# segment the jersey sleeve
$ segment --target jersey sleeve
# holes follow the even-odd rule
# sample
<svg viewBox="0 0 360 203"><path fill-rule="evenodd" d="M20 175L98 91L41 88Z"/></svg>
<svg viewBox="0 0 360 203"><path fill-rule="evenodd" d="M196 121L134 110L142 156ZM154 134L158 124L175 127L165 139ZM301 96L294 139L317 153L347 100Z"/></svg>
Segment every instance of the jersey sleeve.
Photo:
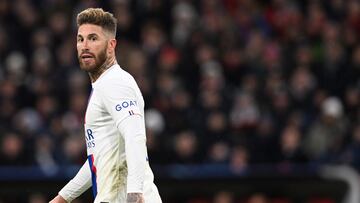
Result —
<svg viewBox="0 0 360 203"><path fill-rule="evenodd" d="M127 193L143 193L147 158L146 142L145 131L144 123L142 117L138 116L139 115L135 115L125 119L117 126L120 133L124 136L125 144L126 160L128 169L127 184Z"/></svg>
<svg viewBox="0 0 360 203"><path fill-rule="evenodd" d="M116 127L122 121L126 118L133 115L139 115L143 116L140 109L140 101L138 101L134 88L130 86L123 85L116 81L112 84L108 84L101 87L101 91L99 91L101 95L102 100L107 111L109 112L116 123Z"/></svg>
<svg viewBox="0 0 360 203"><path fill-rule="evenodd" d="M70 202L79 196L84 192L91 187L91 175L89 165L87 160L82 167L80 169L74 178L67 183L59 192L59 195L63 197L67 202Z"/></svg>
<svg viewBox="0 0 360 203"><path fill-rule="evenodd" d="M113 118L120 133L123 137L125 142L125 146L126 160L128 168L127 183L127 193L143 192L143 186L145 178L145 174L147 159L146 142L144 118L142 114L140 103L137 99L135 87L127 86L114 82L111 87L110 85L103 89L102 99L105 107L112 117Z"/></svg>

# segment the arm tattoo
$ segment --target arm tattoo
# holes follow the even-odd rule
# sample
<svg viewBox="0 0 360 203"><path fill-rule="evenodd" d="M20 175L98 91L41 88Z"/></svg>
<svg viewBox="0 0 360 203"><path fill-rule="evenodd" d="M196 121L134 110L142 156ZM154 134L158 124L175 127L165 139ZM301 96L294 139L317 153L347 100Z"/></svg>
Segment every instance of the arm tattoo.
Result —
<svg viewBox="0 0 360 203"><path fill-rule="evenodd" d="M127 203L144 203L143 196L142 198L142 193L128 193L127 196Z"/></svg>

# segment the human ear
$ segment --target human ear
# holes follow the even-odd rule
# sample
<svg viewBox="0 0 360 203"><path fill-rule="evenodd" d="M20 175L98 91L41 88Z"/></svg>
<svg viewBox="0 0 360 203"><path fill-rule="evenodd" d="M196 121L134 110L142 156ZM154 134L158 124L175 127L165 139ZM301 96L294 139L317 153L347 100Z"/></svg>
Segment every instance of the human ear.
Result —
<svg viewBox="0 0 360 203"><path fill-rule="evenodd" d="M115 50L117 42L116 39L110 39L109 41L109 45L108 45L110 53L111 52L113 52Z"/></svg>

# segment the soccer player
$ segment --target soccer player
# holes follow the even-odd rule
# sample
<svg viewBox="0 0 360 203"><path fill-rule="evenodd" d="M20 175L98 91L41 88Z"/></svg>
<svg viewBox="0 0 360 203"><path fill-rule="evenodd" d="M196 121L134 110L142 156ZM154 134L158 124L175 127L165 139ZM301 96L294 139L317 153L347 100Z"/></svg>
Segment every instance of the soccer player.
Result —
<svg viewBox="0 0 360 203"><path fill-rule="evenodd" d="M92 85L92 89L85 116L84 127L88 158L75 177L65 185L50 203L61 203L70 202L92 186L93 193L95 197L94 203L162 203L161 199L156 186L153 182L154 177L148 162L145 133L144 112L144 101L141 93L133 77L119 66L115 56L116 38L116 20L111 13L106 12L99 8L89 8L78 14L77 19L78 30L77 39L77 46L78 58L81 69L88 72Z"/></svg>

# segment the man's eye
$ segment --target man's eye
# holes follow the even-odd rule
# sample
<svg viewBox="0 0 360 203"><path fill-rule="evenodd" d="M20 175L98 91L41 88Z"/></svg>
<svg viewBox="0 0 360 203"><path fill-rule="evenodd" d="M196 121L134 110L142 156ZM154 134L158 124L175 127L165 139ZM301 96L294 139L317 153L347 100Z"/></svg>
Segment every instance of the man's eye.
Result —
<svg viewBox="0 0 360 203"><path fill-rule="evenodd" d="M96 41L96 37L93 37L89 40L93 41Z"/></svg>
<svg viewBox="0 0 360 203"><path fill-rule="evenodd" d="M84 40L82 38L78 38L77 41L78 42L82 42Z"/></svg>

